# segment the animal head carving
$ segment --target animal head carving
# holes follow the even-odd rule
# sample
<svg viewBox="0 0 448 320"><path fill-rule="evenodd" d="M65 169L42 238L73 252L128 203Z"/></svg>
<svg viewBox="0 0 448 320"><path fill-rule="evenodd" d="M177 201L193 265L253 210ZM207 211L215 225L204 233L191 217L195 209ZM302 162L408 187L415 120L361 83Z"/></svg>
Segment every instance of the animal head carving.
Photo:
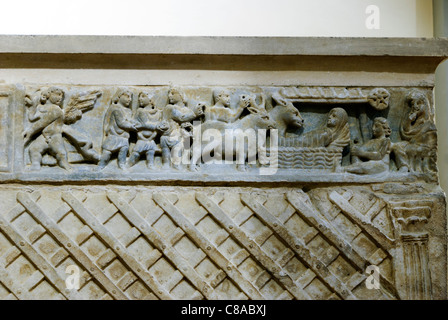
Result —
<svg viewBox="0 0 448 320"><path fill-rule="evenodd" d="M257 111L255 112L251 112L251 116L253 117L254 121L253 125L254 129L275 129L276 127L276 122L270 118L269 113L262 109L257 109Z"/></svg>
<svg viewBox="0 0 448 320"><path fill-rule="evenodd" d="M304 120L301 115L298 109L291 103L278 107L282 110L283 119L286 124L294 127L299 128L303 127L304 123Z"/></svg>

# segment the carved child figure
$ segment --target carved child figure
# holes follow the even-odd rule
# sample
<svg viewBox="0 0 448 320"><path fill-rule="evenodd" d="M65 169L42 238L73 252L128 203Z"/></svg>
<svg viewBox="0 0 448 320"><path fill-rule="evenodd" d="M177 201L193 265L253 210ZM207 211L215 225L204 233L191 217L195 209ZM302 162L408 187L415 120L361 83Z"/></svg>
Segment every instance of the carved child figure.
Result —
<svg viewBox="0 0 448 320"><path fill-rule="evenodd" d="M132 93L127 90L119 90L116 95L112 100L112 103L106 113L104 120L103 134L102 153L99 164L99 169L104 169L110 160L112 154L118 152L118 164L119 168L124 169L126 166L126 159L129 148L129 143L130 131L137 131L139 128L139 124L135 121L132 118L131 110L129 109L132 99Z"/></svg>
<svg viewBox="0 0 448 320"><path fill-rule="evenodd" d="M29 121L32 122L32 126L22 134L25 140L25 145L27 145L33 137L39 134L37 138L32 141L29 147L29 153L33 170L38 170L41 168L42 158L45 153L49 153L55 157L59 166L64 169L69 170L71 169L67 159L67 153L64 144L62 133L62 128L64 124L64 114L62 109L62 105L64 98L64 93L60 88L52 87L42 92L39 105L35 108L34 113L29 113Z"/></svg>
<svg viewBox="0 0 448 320"><path fill-rule="evenodd" d="M316 148L321 147L330 148L337 148L344 147L350 143L350 134L348 122L348 116L345 110L341 108L334 108L329 111L327 122L325 127L321 129L318 129L308 132L301 136L300 141L302 147L309 147Z"/></svg>
<svg viewBox="0 0 448 320"><path fill-rule="evenodd" d="M134 120L140 123L140 128L138 132L138 140L128 160L128 166L131 167L135 165L140 158L142 153L146 153L146 158L148 169L154 169L154 156L157 149L157 145L154 141L157 135L157 128L162 115L160 110L156 108L154 99L149 97L145 92L140 92L138 98L139 107L135 115Z"/></svg>
<svg viewBox="0 0 448 320"><path fill-rule="evenodd" d="M389 137L392 132L387 120L382 117L376 117L374 121L372 129L373 131L373 138L362 145L354 145L351 150L352 158L354 163L344 168L347 172L359 174L376 174L386 172L389 170L389 164L391 148L391 142Z"/></svg>

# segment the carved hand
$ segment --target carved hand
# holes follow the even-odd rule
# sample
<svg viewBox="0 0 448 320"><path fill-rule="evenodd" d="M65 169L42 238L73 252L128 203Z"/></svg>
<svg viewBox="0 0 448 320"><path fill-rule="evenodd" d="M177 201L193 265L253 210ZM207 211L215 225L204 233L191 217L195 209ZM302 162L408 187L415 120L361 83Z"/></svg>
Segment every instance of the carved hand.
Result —
<svg viewBox="0 0 448 320"><path fill-rule="evenodd" d="M359 156L361 151L359 147L360 146L353 146L351 150L351 154L355 156Z"/></svg>
<svg viewBox="0 0 448 320"><path fill-rule="evenodd" d="M23 132L22 135L22 136L24 140L25 145L28 144L28 143L30 140L32 136L32 132L31 132L28 130L27 130Z"/></svg>
<svg viewBox="0 0 448 320"><path fill-rule="evenodd" d="M194 109L193 111L196 116L202 116L204 113L204 108L205 106L201 104L198 104Z"/></svg>
<svg viewBox="0 0 448 320"><path fill-rule="evenodd" d="M146 126L140 123L133 123L133 125L136 131L146 128L144 127Z"/></svg>
<svg viewBox="0 0 448 320"><path fill-rule="evenodd" d="M169 128L169 124L167 122L163 121L157 124L157 130L158 130L162 132L164 132L168 130Z"/></svg>
<svg viewBox="0 0 448 320"><path fill-rule="evenodd" d="M137 131L143 127L139 122L135 121L131 121L130 124L130 128L135 131Z"/></svg>
<svg viewBox="0 0 448 320"><path fill-rule="evenodd" d="M33 102L30 95L27 94L25 97L25 105L26 107L30 107L33 106Z"/></svg>

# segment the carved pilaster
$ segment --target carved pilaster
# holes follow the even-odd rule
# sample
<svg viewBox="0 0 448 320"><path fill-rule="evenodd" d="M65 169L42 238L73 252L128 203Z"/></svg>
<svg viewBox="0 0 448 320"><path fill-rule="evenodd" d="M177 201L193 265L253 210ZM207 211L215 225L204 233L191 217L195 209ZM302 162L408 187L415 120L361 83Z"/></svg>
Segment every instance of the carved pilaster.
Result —
<svg viewBox="0 0 448 320"><path fill-rule="evenodd" d="M429 238L428 232L424 229L431 215L431 201L425 200L414 200L416 201L398 202L391 202L393 214L399 226L399 230L403 254L403 272L405 273L406 295L406 299L415 300L427 300L432 298L431 273L429 267L428 240Z"/></svg>

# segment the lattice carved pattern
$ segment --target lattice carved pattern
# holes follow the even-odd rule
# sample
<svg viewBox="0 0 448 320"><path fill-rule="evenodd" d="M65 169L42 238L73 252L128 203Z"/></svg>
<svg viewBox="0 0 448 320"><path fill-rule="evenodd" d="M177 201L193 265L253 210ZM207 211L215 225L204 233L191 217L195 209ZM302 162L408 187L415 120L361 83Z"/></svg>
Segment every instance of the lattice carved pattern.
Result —
<svg viewBox="0 0 448 320"><path fill-rule="evenodd" d="M134 191L84 191L68 189L42 193L37 192L15 192L16 202L12 207L2 210L0 217L0 298L7 299L364 299L397 299L392 272L392 259L390 253L395 244L392 227L384 201L371 194L342 189L316 189L306 193L297 189L276 193L259 191L245 192L226 189L204 192L186 188L176 192ZM371 264L380 265L382 288L374 293L365 286L365 268ZM65 289L66 269L67 265L77 265L82 271L80 291ZM355 198L362 199L363 207L352 205L350 201Z"/></svg>

